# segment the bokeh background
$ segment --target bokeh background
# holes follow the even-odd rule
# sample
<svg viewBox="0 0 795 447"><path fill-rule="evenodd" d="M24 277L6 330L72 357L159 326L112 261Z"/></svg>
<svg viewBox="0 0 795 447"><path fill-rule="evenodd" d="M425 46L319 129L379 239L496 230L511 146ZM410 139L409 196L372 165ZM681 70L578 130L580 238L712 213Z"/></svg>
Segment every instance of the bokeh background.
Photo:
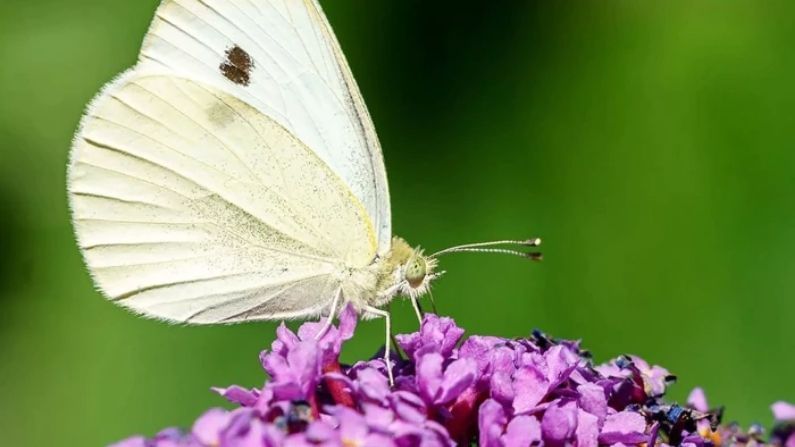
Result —
<svg viewBox="0 0 795 447"><path fill-rule="evenodd" d="M373 115L384 149L391 186L395 233L433 250L461 242L542 235L546 260L538 265L510 257L464 254L442 259L447 275L435 285L439 307L471 332L521 337L537 326L558 337L581 338L600 361L622 353L636 353L680 376L671 398L683 399L694 385L704 386L713 404L726 404L728 420L770 422L769 406L775 399L795 400L795 70L793 54L795 2L779 1L436 2L335 0L323 2ZM204 408L224 403L207 389L212 385L259 386L264 379L256 355L272 341L275 323L228 327L177 327L137 318L103 300L93 288L73 241L63 181L70 140L85 104L104 83L133 63L157 0L1 0L0 5L0 400L0 442L4 445L101 445L135 433L151 434L167 425L188 425ZM362 358L379 348L383 326L377 321L363 324L356 338L346 346L345 359ZM394 305L398 332L417 327L408 303Z"/></svg>

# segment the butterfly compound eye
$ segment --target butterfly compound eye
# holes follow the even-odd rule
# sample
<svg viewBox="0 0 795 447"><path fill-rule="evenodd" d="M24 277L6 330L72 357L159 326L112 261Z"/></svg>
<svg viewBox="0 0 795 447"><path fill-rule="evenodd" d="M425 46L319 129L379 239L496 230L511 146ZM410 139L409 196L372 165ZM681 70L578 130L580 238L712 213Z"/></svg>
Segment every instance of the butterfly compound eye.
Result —
<svg viewBox="0 0 795 447"><path fill-rule="evenodd" d="M425 260L420 257L414 257L408 263L405 272L405 277L411 287L416 288L422 284L426 275L427 266Z"/></svg>

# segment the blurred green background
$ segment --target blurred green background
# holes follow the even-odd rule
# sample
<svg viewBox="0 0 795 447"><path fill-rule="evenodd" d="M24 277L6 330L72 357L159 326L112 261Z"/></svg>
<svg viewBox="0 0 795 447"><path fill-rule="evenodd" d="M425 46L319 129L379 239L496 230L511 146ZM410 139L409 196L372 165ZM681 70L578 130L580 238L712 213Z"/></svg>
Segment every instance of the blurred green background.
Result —
<svg viewBox="0 0 795 447"><path fill-rule="evenodd" d="M447 275L435 285L440 312L450 315L471 332L522 337L535 326L559 337L581 338L600 361L622 353L636 353L680 376L671 397L682 400L694 385L704 386L713 404L726 404L728 420L770 422L769 406L775 399L795 400L795 90L793 1L456 2L336 0L323 2L365 96L382 140L391 186L395 233L433 250L462 242L537 235L544 238L545 262L535 264L508 257L464 254L442 259ZM3 445L101 445L138 432L150 434L167 425L187 425L206 408L223 402L207 389L212 385L260 386L264 378L256 354L272 340L275 323L226 327L177 327L137 318L103 300L93 288L74 243L66 203L64 176L70 140L85 104L104 83L133 63L157 0L1 0L0 5L0 341L0 435ZM369 355L379 348L383 324L366 322L344 352L347 360ZM408 303L394 305L398 332L417 327Z"/></svg>

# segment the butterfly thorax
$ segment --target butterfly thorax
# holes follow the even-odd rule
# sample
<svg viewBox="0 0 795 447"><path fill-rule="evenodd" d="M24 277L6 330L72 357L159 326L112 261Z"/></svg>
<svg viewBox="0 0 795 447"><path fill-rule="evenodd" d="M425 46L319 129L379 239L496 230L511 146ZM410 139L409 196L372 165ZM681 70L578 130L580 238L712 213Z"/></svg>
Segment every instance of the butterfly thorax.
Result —
<svg viewBox="0 0 795 447"><path fill-rule="evenodd" d="M438 275L434 271L437 264L436 259L424 256L421 248L413 248L403 238L393 236L391 248L385 256L377 257L369 266L359 269L348 269L342 280L343 295L345 299L359 308L370 306L381 307L389 303L398 295L419 297L429 290L431 281Z"/></svg>

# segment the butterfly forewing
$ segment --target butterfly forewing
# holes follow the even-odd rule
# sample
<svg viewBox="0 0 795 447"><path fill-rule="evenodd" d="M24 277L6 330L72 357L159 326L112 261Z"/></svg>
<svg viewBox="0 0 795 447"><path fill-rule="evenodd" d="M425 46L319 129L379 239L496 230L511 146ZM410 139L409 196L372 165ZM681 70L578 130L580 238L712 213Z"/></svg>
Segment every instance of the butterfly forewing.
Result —
<svg viewBox="0 0 795 447"><path fill-rule="evenodd" d="M144 43L138 68L153 69L199 81L219 89L249 104L281 125L309 147L345 182L367 210L377 234L378 252L383 254L390 249L391 221L388 189L381 151L371 120L336 39L317 2L308 0L165 0L160 6Z"/></svg>
<svg viewBox="0 0 795 447"><path fill-rule="evenodd" d="M207 84L166 74L142 74L137 68L108 87L91 106L74 144L69 177L69 189L78 240L95 281L110 299L144 314L176 321L207 323L316 315L329 305L339 285L339 266L367 266L377 251L376 233L366 209L345 183L317 154L274 119L226 92Z"/></svg>

